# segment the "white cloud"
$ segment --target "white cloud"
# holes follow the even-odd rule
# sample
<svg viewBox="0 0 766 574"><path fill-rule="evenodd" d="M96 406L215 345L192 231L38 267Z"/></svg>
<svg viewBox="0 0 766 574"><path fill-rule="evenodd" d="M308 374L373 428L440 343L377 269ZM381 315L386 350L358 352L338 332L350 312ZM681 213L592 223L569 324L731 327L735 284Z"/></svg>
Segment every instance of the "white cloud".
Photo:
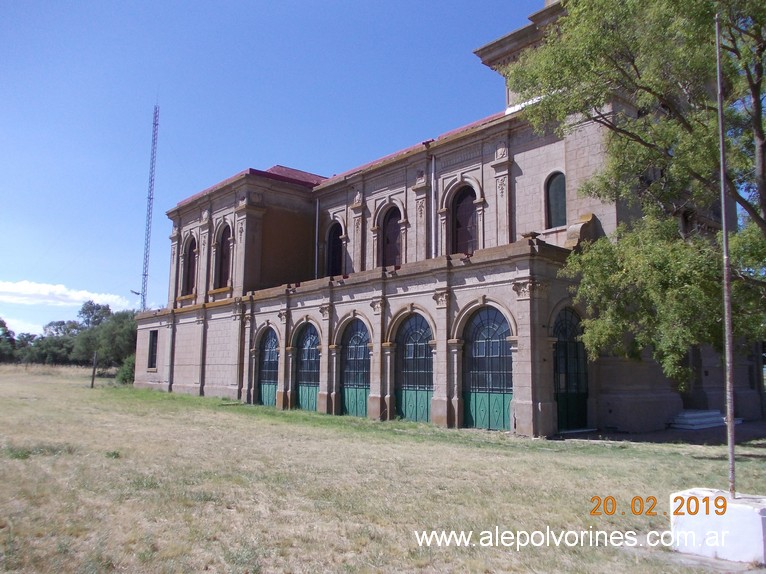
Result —
<svg viewBox="0 0 766 574"><path fill-rule="evenodd" d="M99 304L108 304L114 311L126 309L131 307L130 302L122 296L104 293L93 293L88 291L72 289L60 284L53 284L37 283L24 280L23 281L11 282L0 281L0 302L21 305L33 305L38 306L43 305L59 307L79 307L86 301L91 300Z"/></svg>
<svg viewBox="0 0 766 574"><path fill-rule="evenodd" d="M35 323L19 319L9 318L3 318L5 321L8 328L17 336L21 333L29 333L38 335L42 334L44 329L43 326Z"/></svg>

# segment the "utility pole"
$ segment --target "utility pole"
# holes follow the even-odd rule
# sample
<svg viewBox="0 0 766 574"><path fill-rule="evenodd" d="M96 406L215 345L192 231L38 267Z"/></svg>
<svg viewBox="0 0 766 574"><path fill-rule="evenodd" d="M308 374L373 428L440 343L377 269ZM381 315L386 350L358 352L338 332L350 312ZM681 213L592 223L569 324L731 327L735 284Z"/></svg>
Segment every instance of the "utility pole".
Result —
<svg viewBox="0 0 766 574"><path fill-rule="evenodd" d="M155 104L153 115L153 130L151 151L150 168L148 188L146 213L145 236L141 296L141 311L145 311L147 306L147 295L148 273L150 247L154 192L156 155L158 135L159 117L159 106Z"/></svg>

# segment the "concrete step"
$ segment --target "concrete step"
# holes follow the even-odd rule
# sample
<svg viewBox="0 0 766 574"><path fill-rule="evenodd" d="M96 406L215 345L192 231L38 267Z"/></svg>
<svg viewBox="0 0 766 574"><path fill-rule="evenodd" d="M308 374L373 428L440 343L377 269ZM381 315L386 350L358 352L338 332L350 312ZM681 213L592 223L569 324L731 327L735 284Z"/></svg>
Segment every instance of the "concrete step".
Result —
<svg viewBox="0 0 766 574"><path fill-rule="evenodd" d="M725 426L726 423L725 418L720 411L712 410L684 410L677 415L670 424L670 428L679 429L693 430ZM735 419L735 424L740 424L743 419Z"/></svg>

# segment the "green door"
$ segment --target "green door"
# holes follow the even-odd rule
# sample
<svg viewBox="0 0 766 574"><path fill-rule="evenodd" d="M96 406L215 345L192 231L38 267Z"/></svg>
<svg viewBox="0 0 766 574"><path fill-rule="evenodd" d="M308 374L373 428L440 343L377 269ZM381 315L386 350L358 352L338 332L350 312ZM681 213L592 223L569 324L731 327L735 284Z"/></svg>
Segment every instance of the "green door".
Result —
<svg viewBox="0 0 766 574"><path fill-rule="evenodd" d="M369 333L363 322L359 319L354 319L345 329L342 340L341 385L341 397L343 414L362 417L367 417L367 404L370 391L370 342Z"/></svg>
<svg viewBox="0 0 766 574"><path fill-rule="evenodd" d="M583 343L578 340L582 332L579 316L571 309L564 309L559 314L554 329L554 335L557 339L554 348L554 388L557 405L558 425L559 431L583 429L587 427L587 402L588 396L587 359Z"/></svg>
<svg viewBox="0 0 766 574"><path fill-rule="evenodd" d="M491 430L510 430L510 426L512 393L496 393L485 391L481 392L463 392L464 406L464 426L471 428L483 428Z"/></svg>
<svg viewBox="0 0 766 574"><path fill-rule="evenodd" d="M297 356L295 376L296 390L295 408L307 410L317 410L317 399L318 395L320 363L319 344L319 338L315 327L309 323L304 326L299 335L297 343Z"/></svg>
<svg viewBox="0 0 766 574"><path fill-rule="evenodd" d="M432 333L429 325L421 315L412 313L402 324L398 330L396 340L396 357L395 390L396 414L400 418L422 422L430 422L431 400L433 396L433 372L432 365L433 357L431 345Z"/></svg>
<svg viewBox="0 0 766 574"><path fill-rule="evenodd" d="M273 329L269 328L264 334L259 345L258 364L258 381L259 387L258 402L263 405L270 406L276 406L276 398L278 378L278 362L279 358L278 339L276 334Z"/></svg>
<svg viewBox="0 0 766 574"><path fill-rule="evenodd" d="M464 407L463 426L496 430L510 430L512 390L512 365L510 339L511 333L509 323L499 310L493 307L482 307L473 314L467 323L464 332L462 385Z"/></svg>

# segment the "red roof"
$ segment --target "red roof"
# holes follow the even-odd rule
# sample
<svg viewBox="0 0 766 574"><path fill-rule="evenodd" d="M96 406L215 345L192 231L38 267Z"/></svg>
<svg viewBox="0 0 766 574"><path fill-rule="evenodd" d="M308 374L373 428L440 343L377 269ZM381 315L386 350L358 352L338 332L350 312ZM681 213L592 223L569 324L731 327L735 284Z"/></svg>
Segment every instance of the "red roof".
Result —
<svg viewBox="0 0 766 574"><path fill-rule="evenodd" d="M176 207L181 207L216 191L240 179L250 176L258 176L277 181L281 181L298 185L311 189L326 179L322 176L299 170L279 165L275 165L265 171L250 168L245 170L183 200L178 203Z"/></svg>
<svg viewBox="0 0 766 574"><path fill-rule="evenodd" d="M410 154L414 152L422 150L422 146L427 142L422 142L365 164L342 173L327 178L323 183L333 183L346 177L356 173L368 170L374 167L388 163L396 159ZM505 112L500 112L453 130L447 132L428 142L432 145L471 131L506 116Z"/></svg>

